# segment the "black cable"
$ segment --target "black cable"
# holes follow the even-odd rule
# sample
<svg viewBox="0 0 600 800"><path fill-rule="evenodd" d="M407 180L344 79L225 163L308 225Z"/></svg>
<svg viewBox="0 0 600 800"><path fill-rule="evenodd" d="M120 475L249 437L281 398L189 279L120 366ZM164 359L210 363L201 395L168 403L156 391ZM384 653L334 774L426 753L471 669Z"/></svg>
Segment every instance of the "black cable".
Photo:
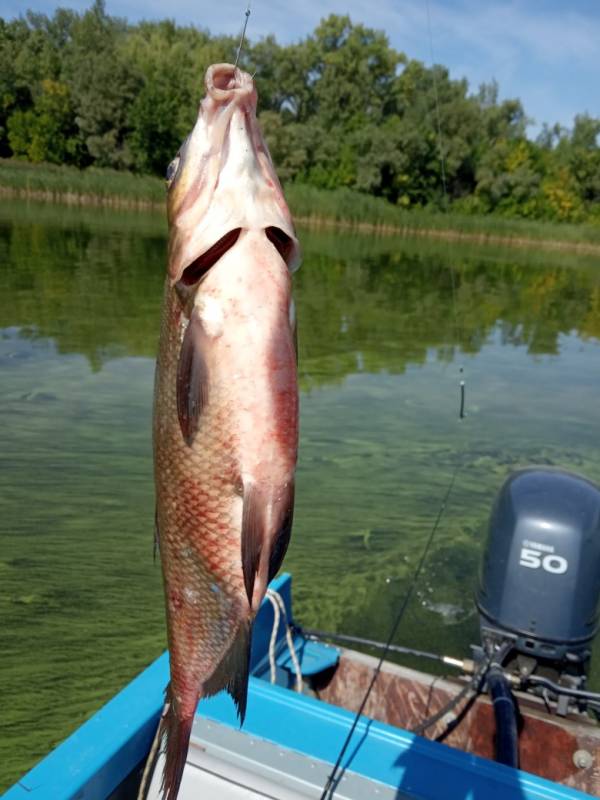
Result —
<svg viewBox="0 0 600 800"><path fill-rule="evenodd" d="M411 732L422 735L426 729L435 724L454 708L471 692L476 696L481 693L481 689L490 666L489 659L484 662L480 668L473 676L469 682L461 690L456 696L452 698L440 709L432 715L411 729Z"/></svg>
<svg viewBox="0 0 600 800"><path fill-rule="evenodd" d="M525 678L523 682L544 687L555 693L580 699L592 701L600 701L600 693L590 692L592 691L574 689L560 685L547 678L541 676L531 675Z"/></svg>
<svg viewBox="0 0 600 800"><path fill-rule="evenodd" d="M327 780L319 800L327 800L328 794L331 798L330 790L334 789L338 770L360 719L372 690L386 658L412 595L418 579L424 565L431 545L445 509L461 464L460 460L455 468L437 515L428 537L420 559L414 572L413 577L393 625L390 634L376 666L371 680L338 756L332 771Z"/></svg>
<svg viewBox="0 0 600 800"><path fill-rule="evenodd" d="M412 733L419 735L423 734L425 730L435 724L456 707L473 689L473 688L470 682L464 686L458 694L449 701L440 709L434 714L427 718L416 726L410 729Z"/></svg>
<svg viewBox="0 0 600 800"><path fill-rule="evenodd" d="M384 642L380 642L360 637L344 634L323 631L315 629L308 629L295 625L293 631L306 638L315 639L326 639L334 641L344 642L363 645L377 648L386 646ZM439 661L445 664L444 657L437 654L396 645L388 645L388 651Z"/></svg>

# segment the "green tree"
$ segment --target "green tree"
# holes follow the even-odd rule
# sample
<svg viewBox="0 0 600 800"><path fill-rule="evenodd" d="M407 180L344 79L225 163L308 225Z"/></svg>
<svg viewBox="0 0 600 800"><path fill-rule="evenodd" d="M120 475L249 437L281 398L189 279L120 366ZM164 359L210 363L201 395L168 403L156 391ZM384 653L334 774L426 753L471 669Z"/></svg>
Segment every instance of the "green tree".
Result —
<svg viewBox="0 0 600 800"><path fill-rule="evenodd" d="M323 188L345 187L382 197L403 207L441 207L563 220L600 219L600 119L585 115L576 116L572 130L546 125L535 143L526 139L528 120L519 99L500 100L497 83L484 84L473 94L465 80L452 80L443 65L427 66L391 48L385 33L354 22L348 16L330 15L308 36L293 45L280 46L272 35L244 48L239 65L256 74L260 121L280 176L285 181L302 181ZM36 161L129 168L162 174L194 122L203 90L203 75L211 63L235 60L237 37L213 36L207 31L166 21L131 24L107 14L103 0L96 0L83 15L59 8L51 17L29 12L19 19L0 22L0 156L14 155Z"/></svg>
<svg viewBox="0 0 600 800"><path fill-rule="evenodd" d="M586 114L575 116L574 126L572 131L566 160L571 173L579 187L580 195L584 201L591 204L600 202L600 148L598 140L600 135L600 118L593 118Z"/></svg>
<svg viewBox="0 0 600 800"><path fill-rule="evenodd" d="M486 211L498 211L507 215L530 217L539 216L541 208L541 186L543 175L543 163L538 150L534 144L525 139L511 139L501 138L482 156L477 172L476 196L481 200Z"/></svg>
<svg viewBox="0 0 600 800"><path fill-rule="evenodd" d="M24 110L30 107L32 100L28 84L21 75L17 67L17 61L18 55L26 44L29 33L25 20L19 20L8 23L0 19L0 156L5 157L12 153L8 139L8 119L15 110Z"/></svg>
<svg viewBox="0 0 600 800"><path fill-rule="evenodd" d="M327 127L341 124L347 127L355 128L369 121L377 122L381 121L390 102L390 95L398 65L405 62L405 57L389 46L386 34L353 23L348 16L331 15L316 28L311 49L313 58L309 77L313 87L317 113Z"/></svg>
<svg viewBox="0 0 600 800"><path fill-rule="evenodd" d="M141 80L132 65L123 58L121 46L127 30L124 23L108 16L105 11L104 0L96 0L91 8L73 24L71 39L65 48L64 61L64 73L71 90L76 116L76 121L90 155L97 165L120 168L132 166L133 158L126 140L129 129L129 118L130 109L140 87Z"/></svg>
<svg viewBox="0 0 600 800"><path fill-rule="evenodd" d="M543 185L550 217L574 221L588 217L600 219L598 204L600 200L600 148L598 140L600 133L600 120L585 114L575 117L573 128L569 130L559 125L544 127L537 141L546 161L546 178Z"/></svg>
<svg viewBox="0 0 600 800"><path fill-rule="evenodd" d="M157 23L142 22L136 29L128 31L122 50L123 59L134 68L141 85L127 117L129 129L127 139L137 170L162 174L195 121L199 102L203 94L202 78L208 66L213 63L231 60L235 49L233 37L212 37L206 32L189 27L177 28L173 22L164 21Z"/></svg>
<svg viewBox="0 0 600 800"><path fill-rule="evenodd" d="M80 138L75 123L69 89L65 84L45 78L41 83L41 91L35 100L32 108L25 111L15 111L8 120L8 136L12 152L18 156L24 156L33 162L63 163L67 162L76 163L82 158L83 143Z"/></svg>

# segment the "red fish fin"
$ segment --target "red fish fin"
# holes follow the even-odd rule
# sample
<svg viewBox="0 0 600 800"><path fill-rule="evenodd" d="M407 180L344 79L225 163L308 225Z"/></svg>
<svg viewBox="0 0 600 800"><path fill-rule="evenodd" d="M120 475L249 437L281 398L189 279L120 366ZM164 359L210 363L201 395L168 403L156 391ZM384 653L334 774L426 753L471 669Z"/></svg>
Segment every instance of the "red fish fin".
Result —
<svg viewBox="0 0 600 800"><path fill-rule="evenodd" d="M173 703L170 684L167 688L167 701L168 707L161 720L161 732L166 742L165 751L165 763L161 788L162 800L177 800L179 790L186 761L193 720L193 715L182 719L178 717Z"/></svg>
<svg viewBox="0 0 600 800"><path fill-rule="evenodd" d="M259 565L264 533L264 517L262 501L258 492L252 486L244 487L241 544L242 566L245 586L249 603L252 604L254 584Z"/></svg>
<svg viewBox="0 0 600 800"><path fill-rule="evenodd" d="M251 622L243 622L240 626L232 643L219 665L209 680L203 683L202 696L210 696L224 689L230 694L235 703L240 724L243 725L246 711L251 645Z"/></svg>
<svg viewBox="0 0 600 800"><path fill-rule="evenodd" d="M188 445L192 443L197 431L201 415L208 401L208 374L205 358L203 353L207 338L201 321L195 309L191 315L190 320L183 338L177 372L177 407L179 422L183 437Z"/></svg>
<svg viewBox="0 0 600 800"><path fill-rule="evenodd" d="M286 494L282 499L282 522L280 527L273 539L269 558L268 581L272 580L280 569L288 547L291 536L293 518L294 502L294 484L291 483Z"/></svg>

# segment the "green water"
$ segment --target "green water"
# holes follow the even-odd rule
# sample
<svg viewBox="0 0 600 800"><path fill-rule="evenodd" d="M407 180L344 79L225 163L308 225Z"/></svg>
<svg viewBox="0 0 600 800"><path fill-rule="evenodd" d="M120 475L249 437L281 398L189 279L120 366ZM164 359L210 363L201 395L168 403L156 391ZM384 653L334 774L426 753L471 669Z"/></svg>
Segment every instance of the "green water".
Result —
<svg viewBox="0 0 600 800"><path fill-rule="evenodd" d="M534 252L464 248L442 243L301 232L306 260L296 280L301 384L301 440L295 530L285 565L294 575L297 618L307 625L385 638L457 464L457 480L422 576L396 641L460 656L478 636L472 598L487 516L495 491L512 468L532 463L561 465L600 481L599 361L600 353L600 266L591 259ZM165 645L160 574L152 559L153 502L150 441L151 392L164 264L165 232L161 217L14 203L0 203L0 615L0 789L6 787L161 652ZM467 380L467 419L458 421L459 378Z"/></svg>

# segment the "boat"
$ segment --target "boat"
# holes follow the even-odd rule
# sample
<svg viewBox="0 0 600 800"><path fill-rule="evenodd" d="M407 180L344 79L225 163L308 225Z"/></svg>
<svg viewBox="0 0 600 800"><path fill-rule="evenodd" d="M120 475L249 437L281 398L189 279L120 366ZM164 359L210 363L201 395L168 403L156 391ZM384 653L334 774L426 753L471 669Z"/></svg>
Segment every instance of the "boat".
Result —
<svg viewBox="0 0 600 800"><path fill-rule="evenodd" d="M481 616L481 642L467 659L440 658L458 673L453 679L414 670L357 650L327 643L321 634L301 629L294 620L291 575L282 574L272 582L254 623L247 715L241 730L231 698L224 692L200 701L178 800L244 798L378 800L570 800L600 795L600 729L591 715L600 697L584 688L591 641L596 632L600 543L600 489L582 477L545 467L514 472L502 487L492 513L477 602ZM6 800L134 800L145 774L144 800L159 800L163 757L153 746L169 677L168 653L164 653L84 724L6 792ZM520 568L532 576L516 585L508 554L514 551ZM546 610L554 636L548 636L542 617ZM561 578L563 589L548 588L548 580ZM518 598L520 620L511 619ZM536 616L535 632L527 621Z"/></svg>

